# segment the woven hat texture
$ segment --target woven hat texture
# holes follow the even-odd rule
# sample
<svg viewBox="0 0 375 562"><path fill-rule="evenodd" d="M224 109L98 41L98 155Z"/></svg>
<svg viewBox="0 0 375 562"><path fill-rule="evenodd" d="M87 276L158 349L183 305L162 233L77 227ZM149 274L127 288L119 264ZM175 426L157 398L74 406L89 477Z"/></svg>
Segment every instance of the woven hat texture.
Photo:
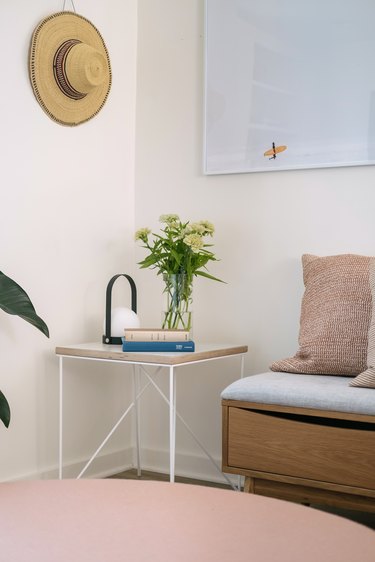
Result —
<svg viewBox="0 0 375 562"><path fill-rule="evenodd" d="M367 357L368 335L372 309L372 301L369 277L371 257L350 254L322 257L306 254L302 256L303 274L305 289L301 309L299 340L299 351L292 357L274 362L270 370L307 374L356 375L367 369Z"/></svg>
<svg viewBox="0 0 375 562"><path fill-rule="evenodd" d="M46 113L58 123L70 126L74 126L93 118L102 108L108 96L111 85L111 71L109 55L104 42L97 28L87 19L73 12L64 11L53 14L42 20L33 32L30 49L29 60L29 70L32 87L37 100Z"/></svg>

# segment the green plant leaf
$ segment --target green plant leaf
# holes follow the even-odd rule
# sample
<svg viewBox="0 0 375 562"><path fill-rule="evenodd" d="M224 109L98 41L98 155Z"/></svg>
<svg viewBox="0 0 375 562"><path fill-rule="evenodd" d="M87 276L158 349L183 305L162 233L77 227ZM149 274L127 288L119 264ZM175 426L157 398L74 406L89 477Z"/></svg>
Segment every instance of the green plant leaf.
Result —
<svg viewBox="0 0 375 562"><path fill-rule="evenodd" d="M8 429L9 426L10 420L10 408L7 400L3 393L0 390L0 419Z"/></svg>
<svg viewBox="0 0 375 562"><path fill-rule="evenodd" d="M48 337L49 337L49 331L47 326L43 320L37 315L34 307L26 292L13 280L0 271L0 308L9 314L16 315L20 317L34 326Z"/></svg>
<svg viewBox="0 0 375 562"><path fill-rule="evenodd" d="M197 271L196 270L195 275L205 277L209 279L217 281L222 283L226 283L226 282L207 273L208 272L201 271Z"/></svg>

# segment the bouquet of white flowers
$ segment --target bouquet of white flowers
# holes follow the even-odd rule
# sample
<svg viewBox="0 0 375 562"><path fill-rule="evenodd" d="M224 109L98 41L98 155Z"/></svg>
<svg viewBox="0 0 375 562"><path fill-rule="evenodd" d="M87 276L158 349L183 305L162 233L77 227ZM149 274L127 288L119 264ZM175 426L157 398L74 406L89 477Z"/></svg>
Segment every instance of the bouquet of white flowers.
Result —
<svg viewBox="0 0 375 562"><path fill-rule="evenodd" d="M161 234L152 233L149 228L140 228L135 235L135 239L143 242L143 247L150 253L138 264L143 268L152 268L157 270L157 275L162 274L165 282L165 287L164 291L167 295L169 304L164 314L163 328L178 328L191 329L192 282L194 276L202 276L217 281L223 282L207 272L206 266L209 261L218 261L213 252L209 250L213 245L205 242L205 237L212 237L215 231L213 224L205 220L197 222L182 222L177 214L167 214L160 216L159 221L165 225L161 230Z"/></svg>

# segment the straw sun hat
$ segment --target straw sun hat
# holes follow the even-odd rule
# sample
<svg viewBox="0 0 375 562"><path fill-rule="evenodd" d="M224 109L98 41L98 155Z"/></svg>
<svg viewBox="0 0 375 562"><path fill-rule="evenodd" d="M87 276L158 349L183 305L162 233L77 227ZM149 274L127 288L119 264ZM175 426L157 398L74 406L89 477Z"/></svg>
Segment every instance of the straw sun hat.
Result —
<svg viewBox="0 0 375 562"><path fill-rule="evenodd" d="M102 108L107 98L111 85L111 72L109 56L103 40L99 32L93 24L83 17L72 12L66 11L55 13L41 21L34 31L31 43L29 62L30 78L34 93L39 103L47 114L54 120L61 124L72 126L77 125L94 117Z"/></svg>

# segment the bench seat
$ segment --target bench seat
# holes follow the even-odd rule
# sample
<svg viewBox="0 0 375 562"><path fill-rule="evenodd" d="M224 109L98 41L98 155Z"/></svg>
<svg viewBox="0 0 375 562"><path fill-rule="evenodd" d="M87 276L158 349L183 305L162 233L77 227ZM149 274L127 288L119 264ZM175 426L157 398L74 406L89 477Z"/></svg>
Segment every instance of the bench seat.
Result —
<svg viewBox="0 0 375 562"><path fill-rule="evenodd" d="M265 373L251 376L235 381L222 392L221 398L227 400L236 400L296 407L360 414L366 414L375 416L375 390L348 386L351 378L344 376L300 375L282 372L267 372Z"/></svg>
<svg viewBox="0 0 375 562"><path fill-rule="evenodd" d="M223 446L222 468L224 472L245 476L245 489L250 492L305 503L316 503L375 512L375 390L348 386L351 378L338 376L305 375L286 373L268 372L240 379L230 385L222 392Z"/></svg>

